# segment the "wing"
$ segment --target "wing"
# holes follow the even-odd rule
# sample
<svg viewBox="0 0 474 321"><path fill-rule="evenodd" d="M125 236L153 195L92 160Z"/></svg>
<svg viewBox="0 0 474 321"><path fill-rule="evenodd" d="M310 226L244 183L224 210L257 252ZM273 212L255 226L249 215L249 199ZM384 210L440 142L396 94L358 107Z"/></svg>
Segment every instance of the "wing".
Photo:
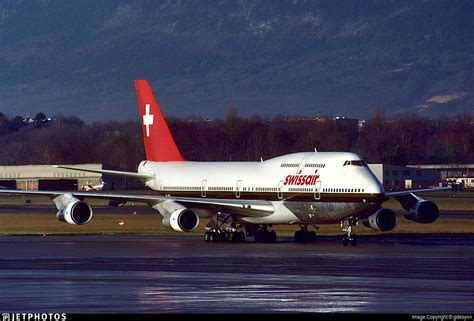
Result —
<svg viewBox="0 0 474 321"><path fill-rule="evenodd" d="M390 192L384 194L388 197L395 197L408 195L412 194L429 192L444 191L451 190L451 187L442 187L438 188L431 188L425 189L407 190L404 191Z"/></svg>
<svg viewBox="0 0 474 321"><path fill-rule="evenodd" d="M186 206L189 207L211 210L215 213L220 211L223 212L229 212L236 215L256 217L262 217L270 215L274 212L274 207L271 202L263 200L247 200L227 199L187 198L175 197L177 198L169 197L166 200L173 200Z"/></svg>
<svg viewBox="0 0 474 321"><path fill-rule="evenodd" d="M22 195L45 196L54 199L59 196L66 194L73 196L78 199L82 200L86 198L103 199L115 202L118 204L122 204L126 202L130 202L145 203L151 206L167 201L172 201L177 202L187 207L209 210L216 212L230 212L234 214L243 216L260 217L271 215L274 211L274 207L270 202L262 200L248 200L226 199L200 198L172 197L153 194L128 194L104 193L73 191L69 192L63 191L29 191L5 189L0 189L0 194Z"/></svg>
<svg viewBox="0 0 474 321"><path fill-rule="evenodd" d="M413 204L422 199L415 195L415 193L420 193L431 192L451 190L451 188L449 187L441 187L439 188L423 189L411 190L392 192L385 193L386 198L388 201L388 198L392 197L399 201L403 208L406 209L410 208Z"/></svg>

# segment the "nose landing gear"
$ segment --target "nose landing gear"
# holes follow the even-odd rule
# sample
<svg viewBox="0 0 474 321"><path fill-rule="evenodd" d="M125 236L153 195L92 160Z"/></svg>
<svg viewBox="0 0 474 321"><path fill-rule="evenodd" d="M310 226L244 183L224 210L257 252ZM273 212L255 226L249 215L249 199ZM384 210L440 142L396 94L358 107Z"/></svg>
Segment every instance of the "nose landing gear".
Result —
<svg viewBox="0 0 474 321"><path fill-rule="evenodd" d="M353 226L357 225L357 221L353 219L347 219L349 220L342 221L341 224L342 231L344 232L343 238L342 242L344 246L347 246L350 242L352 246L357 246L357 239L355 234L351 234L353 233Z"/></svg>

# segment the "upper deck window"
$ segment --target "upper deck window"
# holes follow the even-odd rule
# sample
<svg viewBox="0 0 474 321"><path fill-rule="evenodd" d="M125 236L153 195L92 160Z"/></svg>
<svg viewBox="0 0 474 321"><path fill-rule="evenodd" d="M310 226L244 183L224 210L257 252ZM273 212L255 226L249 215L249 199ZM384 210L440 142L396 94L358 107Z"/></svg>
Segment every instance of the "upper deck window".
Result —
<svg viewBox="0 0 474 321"><path fill-rule="evenodd" d="M346 160L343 166L347 166L349 165L356 166L367 167L367 163L363 160L348 160L347 162Z"/></svg>
<svg viewBox="0 0 474 321"><path fill-rule="evenodd" d="M325 166L325 164L315 163L309 163L305 164L305 167L316 168L324 168Z"/></svg>
<svg viewBox="0 0 474 321"><path fill-rule="evenodd" d="M297 167L300 165L296 163L283 163L282 162L281 167Z"/></svg>

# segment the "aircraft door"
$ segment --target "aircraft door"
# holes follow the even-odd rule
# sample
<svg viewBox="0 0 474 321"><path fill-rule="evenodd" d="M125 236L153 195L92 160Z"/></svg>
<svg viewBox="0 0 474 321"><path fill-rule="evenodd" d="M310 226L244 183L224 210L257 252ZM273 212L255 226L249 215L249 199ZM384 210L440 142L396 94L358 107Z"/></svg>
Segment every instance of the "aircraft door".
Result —
<svg viewBox="0 0 474 321"><path fill-rule="evenodd" d="M304 158L299 164L296 172L298 175L302 173L302 172L305 167L307 161L309 157L310 156L308 156Z"/></svg>
<svg viewBox="0 0 474 321"><path fill-rule="evenodd" d="M201 195L202 197L206 197L207 184L207 180L205 178L202 182L201 189Z"/></svg>
<svg viewBox="0 0 474 321"><path fill-rule="evenodd" d="M321 188L322 182L320 181L316 181L315 185L314 196L315 200L320 200L321 196Z"/></svg>
<svg viewBox="0 0 474 321"><path fill-rule="evenodd" d="M238 180L236 184L236 198L240 198L240 196L242 181L240 180Z"/></svg>
<svg viewBox="0 0 474 321"><path fill-rule="evenodd" d="M278 199L283 199L283 187L284 183L283 180L280 180L278 186Z"/></svg>

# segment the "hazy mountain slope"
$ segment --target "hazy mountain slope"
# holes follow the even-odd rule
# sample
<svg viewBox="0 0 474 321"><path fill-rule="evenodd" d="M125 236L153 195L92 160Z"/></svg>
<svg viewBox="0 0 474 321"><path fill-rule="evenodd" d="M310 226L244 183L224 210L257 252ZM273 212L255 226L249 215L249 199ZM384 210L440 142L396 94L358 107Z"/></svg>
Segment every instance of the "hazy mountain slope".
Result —
<svg viewBox="0 0 474 321"><path fill-rule="evenodd" d="M403 111L420 111L427 114L450 113L474 110L474 1L183 1L0 1L0 111L12 115L45 112L49 115L58 113L78 115L87 120L137 118L133 85L134 78L150 79L166 115L220 116L228 106L234 106L242 114L260 113L266 115L285 113L348 115L358 117L368 117L375 102L383 102L388 113Z"/></svg>

